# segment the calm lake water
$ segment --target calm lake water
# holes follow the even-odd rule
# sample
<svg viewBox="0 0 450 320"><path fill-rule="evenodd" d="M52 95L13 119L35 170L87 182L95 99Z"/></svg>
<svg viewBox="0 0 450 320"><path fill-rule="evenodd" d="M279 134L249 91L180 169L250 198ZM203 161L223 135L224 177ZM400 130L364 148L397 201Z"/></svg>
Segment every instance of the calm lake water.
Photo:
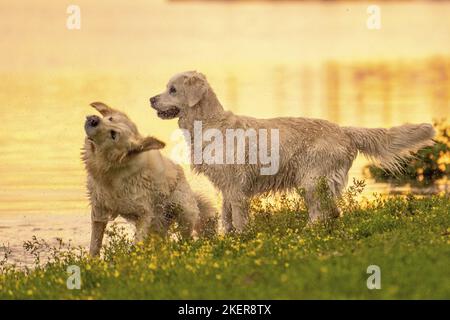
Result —
<svg viewBox="0 0 450 320"><path fill-rule="evenodd" d="M381 3L382 30L369 30L366 26L368 4L357 2L321 3L223 3L178 3L159 1L111 1L96 3L84 0L77 2L81 9L81 30L69 30L65 27L67 3L48 1L0 2L0 97L2 103L0 113L0 242L11 242L32 233L33 224L24 224L23 233L17 232L18 218L28 222L38 216L43 226L57 216L87 217L70 222L88 224L89 210L85 194L85 174L79 156L84 137L83 124L85 116L92 113L88 103L99 100L126 111L137 123L142 133L152 134L168 142L167 155L174 144L168 139L177 126L176 121L161 121L149 107L148 98L162 90L170 76L179 71L197 69L206 75L226 109L242 114L261 117L286 116L320 117L345 125L374 127L399 125L406 122L429 122L434 118L449 117L450 106L450 4L446 2L432 3ZM360 178L365 159L359 157L351 171L351 177ZM367 193L388 191L389 186L368 181ZM209 190L206 180L193 177L196 187ZM67 234L61 222L61 227L45 234Z"/></svg>

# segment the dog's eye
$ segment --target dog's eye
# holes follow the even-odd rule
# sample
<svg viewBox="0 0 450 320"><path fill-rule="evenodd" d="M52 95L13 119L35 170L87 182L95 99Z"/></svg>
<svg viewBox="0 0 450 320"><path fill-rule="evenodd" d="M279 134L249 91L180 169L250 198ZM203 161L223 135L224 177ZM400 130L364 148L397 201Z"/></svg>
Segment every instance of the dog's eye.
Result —
<svg viewBox="0 0 450 320"><path fill-rule="evenodd" d="M111 117L110 116L109 121L113 121L113 117Z"/></svg>
<svg viewBox="0 0 450 320"><path fill-rule="evenodd" d="M176 88L173 86L171 86L169 90L170 95L171 94L175 94L176 92Z"/></svg>
<svg viewBox="0 0 450 320"><path fill-rule="evenodd" d="M117 136L117 132L113 130L111 130L110 133L112 139L115 140L116 140Z"/></svg>

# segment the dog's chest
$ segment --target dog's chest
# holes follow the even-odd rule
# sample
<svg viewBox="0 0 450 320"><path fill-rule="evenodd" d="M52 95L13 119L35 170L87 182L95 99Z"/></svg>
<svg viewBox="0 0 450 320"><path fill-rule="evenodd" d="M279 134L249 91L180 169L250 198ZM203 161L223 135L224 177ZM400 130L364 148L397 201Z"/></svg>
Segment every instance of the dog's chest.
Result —
<svg viewBox="0 0 450 320"><path fill-rule="evenodd" d="M135 181L131 180L125 181L116 181L106 188L101 189L104 206L114 215L120 215L126 218L134 219L147 214L154 214L167 200L170 196L170 189L166 185L156 184L152 181L141 178Z"/></svg>

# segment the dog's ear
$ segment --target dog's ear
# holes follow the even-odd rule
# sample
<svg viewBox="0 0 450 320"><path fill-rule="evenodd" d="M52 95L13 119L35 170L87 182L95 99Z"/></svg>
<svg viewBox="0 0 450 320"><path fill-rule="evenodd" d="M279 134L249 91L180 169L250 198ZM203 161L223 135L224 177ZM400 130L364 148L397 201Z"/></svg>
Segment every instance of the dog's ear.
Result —
<svg viewBox="0 0 450 320"><path fill-rule="evenodd" d="M187 76L184 81L185 93L187 98L188 106L192 107L198 103L202 99L205 94L207 90L207 84L205 76L202 74L197 72L193 72L192 74Z"/></svg>
<svg viewBox="0 0 450 320"><path fill-rule="evenodd" d="M165 143L161 141L156 138L149 136L142 139L141 143L141 147L143 151L146 151L156 149L161 149L165 147Z"/></svg>
<svg viewBox="0 0 450 320"><path fill-rule="evenodd" d="M97 110L101 115L105 116L110 115L115 113L119 113L120 112L112 108L101 102L94 102L90 104L93 108Z"/></svg>
<svg viewBox="0 0 450 320"><path fill-rule="evenodd" d="M133 145L129 151L130 155L139 153L151 150L155 150L164 148L165 147L165 143L153 137L149 136L142 139L137 143Z"/></svg>

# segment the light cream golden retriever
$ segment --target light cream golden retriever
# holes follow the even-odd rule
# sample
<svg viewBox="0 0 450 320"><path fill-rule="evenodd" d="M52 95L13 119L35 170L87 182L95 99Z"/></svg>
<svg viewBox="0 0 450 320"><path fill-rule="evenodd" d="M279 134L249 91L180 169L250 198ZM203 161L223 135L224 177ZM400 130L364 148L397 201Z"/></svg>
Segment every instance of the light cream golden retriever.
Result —
<svg viewBox="0 0 450 320"><path fill-rule="evenodd" d="M172 223L176 221L179 225L182 237L190 237L194 229L200 235L214 233L214 210L207 200L192 191L181 167L162 155L158 150L164 147L164 143L153 137L142 137L133 122L123 113L111 108L99 101L91 104L103 117L93 115L87 117L85 124L86 137L83 152L83 159L88 175L87 185L92 211L92 229L90 251L90 255L98 255L101 247L104 231L108 221L115 219L119 215L136 225L136 241L142 241L149 232L165 235Z"/></svg>
<svg viewBox="0 0 450 320"><path fill-rule="evenodd" d="M373 128L343 127L325 120L295 117L263 119L236 115L229 111L225 111L203 74L193 71L176 74L169 82L166 91L151 98L150 102L160 118L165 119L178 118L179 127L188 131L188 143L192 149L191 154L195 153L194 128L195 122L201 121L203 130L216 129L226 135L226 129L279 129L279 169L275 175L260 175L261 163L251 164L220 164L192 163L193 170L206 175L223 194L222 221L226 231L236 230L241 232L247 223L249 200L252 196L263 193L287 190L296 187L304 188L310 221L315 221L323 216L317 196L316 188L318 178L324 177L334 197L338 197L347 183L349 170L359 151L375 161L382 167L389 170L398 170L400 163L409 157L410 153L430 144L436 132L430 124L407 124L387 129L381 128ZM335 216L340 214L336 208L331 210ZM207 148L208 142L203 141L202 149Z"/></svg>

